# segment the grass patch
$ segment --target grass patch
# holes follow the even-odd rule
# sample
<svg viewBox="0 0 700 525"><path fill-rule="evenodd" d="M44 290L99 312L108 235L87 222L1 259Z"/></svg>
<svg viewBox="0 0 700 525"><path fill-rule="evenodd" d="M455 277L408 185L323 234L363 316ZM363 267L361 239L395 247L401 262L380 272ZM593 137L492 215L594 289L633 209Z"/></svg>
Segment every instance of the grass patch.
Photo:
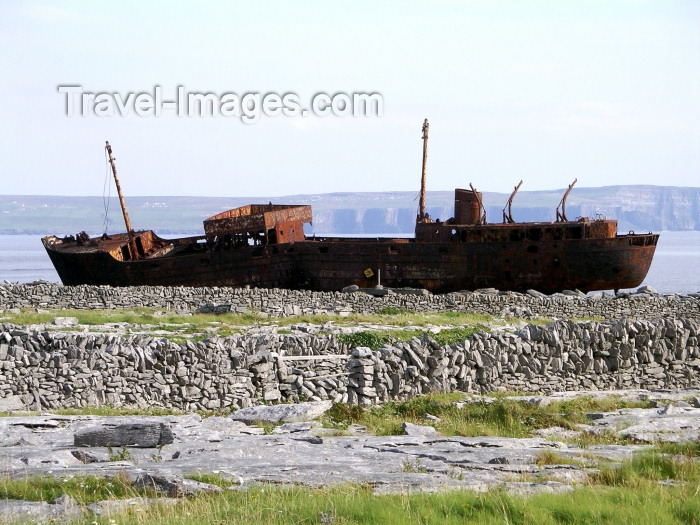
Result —
<svg viewBox="0 0 700 525"><path fill-rule="evenodd" d="M277 325L284 326L295 324L307 324L322 325L330 321L339 325L355 325L360 323L381 324L392 324L400 327L413 326L421 327L432 325L469 326L479 324L490 324L495 318L489 315L457 311L449 311L437 313L420 313L392 307L386 307L373 314L359 314L353 313L346 317L324 314L294 316L281 318L271 318L260 312L212 314L199 314L183 315L146 308L131 310L60 310L42 314L31 312L25 312L10 315L10 322L17 324L34 324L51 321L56 316L76 316L81 324L102 324L106 322L123 322L137 324L191 324L199 328L218 324L225 326Z"/></svg>
<svg viewBox="0 0 700 525"><path fill-rule="evenodd" d="M694 485L696 489L700 489L700 463L690 458L671 456L655 452L644 452L634 456L631 460L623 462L620 466L602 465L599 472L591 474L592 483L611 486L638 487L653 482L672 480L687 482Z"/></svg>
<svg viewBox="0 0 700 525"><path fill-rule="evenodd" d="M85 505L107 499L119 499L143 496L155 497L155 492L139 489L132 485L128 475L124 473L119 475L108 477L79 476L59 478L34 476L21 479L10 479L6 477L0 477L0 499L17 499L29 501L51 501L64 493L69 495L81 505Z"/></svg>
<svg viewBox="0 0 700 525"><path fill-rule="evenodd" d="M272 525L309 523L360 524L531 524L629 524L646 523L697 524L700 514L700 503L690 488L647 485L638 488L587 486L568 494L543 494L526 497L511 496L501 489L479 494L463 491L415 494L375 495L368 485L350 485L319 489L260 485L244 491L225 491L221 494L205 494L185 499L173 506L154 506L110 516L92 517L99 524L111 523L149 525L174 524L191 525L252 524ZM207 477L206 481L223 486L230 485L225 481Z"/></svg>
<svg viewBox="0 0 700 525"><path fill-rule="evenodd" d="M185 414L177 409L169 408L149 407L145 408L133 407L116 407L102 406L98 407L93 406L81 408L58 408L50 410L52 414L61 415L81 415L104 416L166 416L176 414Z"/></svg>
<svg viewBox="0 0 700 525"><path fill-rule="evenodd" d="M393 339L405 341L415 336L422 336L421 328L438 325L454 327L443 330L440 334L429 334L442 344L449 344L466 339L476 331L500 320L487 315L453 311L423 314L394 307L385 307L374 314L352 314L346 317L323 314L317 315L305 315L282 318L272 318L260 312L212 314L181 314L149 308L125 310L58 310L39 313L27 310L17 314L10 314L4 319L10 323L21 326L50 323L56 317L76 317L80 325L89 329L94 326L109 324L128 324L131 331L139 331L140 326L147 330L165 332L164 337L179 344L187 341L200 340L208 334L226 338L250 326L278 326L281 333L291 333L288 327L295 324L311 324L320 326L329 322L339 326L356 326L360 324L389 324L399 328L414 328L414 331L395 329L362 332L362 336L347 339L349 345L367 338L370 344L357 344L377 348ZM75 331L71 328L56 328L56 331Z"/></svg>
<svg viewBox="0 0 700 525"><path fill-rule="evenodd" d="M232 481L219 474L209 473L193 473L193 474L185 476L186 479L189 479L204 483L206 483L217 486L222 488L226 488L232 486Z"/></svg>
<svg viewBox="0 0 700 525"><path fill-rule="evenodd" d="M419 458L413 460L407 459L403 459L401 471L407 473L426 473L428 472L425 466L421 462Z"/></svg>
<svg viewBox="0 0 700 525"><path fill-rule="evenodd" d="M384 307L377 312L378 315L387 316L407 315L411 312L404 308L395 307L391 306L386 306L388 307Z"/></svg>
<svg viewBox="0 0 700 525"><path fill-rule="evenodd" d="M375 350L395 340L388 332L370 331L360 331L349 334L339 334L338 341L342 344L348 345L351 347L368 347Z"/></svg>
<svg viewBox="0 0 700 525"><path fill-rule="evenodd" d="M427 335L442 346L460 343L469 338L476 332L486 329L487 327L481 324L468 327L457 327L444 329L438 332L432 332L422 331L417 327L412 330L389 330L381 331L377 330L365 331L360 331L349 334L341 334L337 337L340 343L355 347L361 346L376 350L385 345L390 345L397 342L405 342L414 337L421 338Z"/></svg>
<svg viewBox="0 0 700 525"><path fill-rule="evenodd" d="M212 335L206 335L202 334L200 335L191 336L175 335L163 335L163 338L169 341L174 344L179 345L185 344L187 342L197 343L203 341Z"/></svg>
<svg viewBox="0 0 700 525"><path fill-rule="evenodd" d="M557 452L553 450L542 450L538 455L535 462L538 466L551 465L570 465L579 464L582 462L580 460L578 461L572 458L566 457Z"/></svg>
<svg viewBox="0 0 700 525"><path fill-rule="evenodd" d="M673 443L664 443L658 444L655 448L658 452L667 454L683 456L690 458L696 458L700 457L700 441L694 441L696 442Z"/></svg>
<svg viewBox="0 0 700 525"><path fill-rule="evenodd" d="M402 435L402 422L418 424L429 424L445 435L455 435L469 437L483 436L530 437L535 430L558 426L572 430L579 424L590 423L586 415L590 412L616 410L622 408L647 407L649 403L624 401L615 397L601 399L586 397L540 406L499 397L491 402L464 403L460 409L454 402L464 399L462 393L424 395L404 403L390 402L380 406L366 408L336 403L325 417L324 424L336 428L345 428L353 423L368 427L370 433L378 435ZM614 434L588 437L589 443L616 443L625 442ZM440 422L426 422L424 414L440 417Z"/></svg>
<svg viewBox="0 0 700 525"><path fill-rule="evenodd" d="M442 330L437 333L433 333L429 334L436 342L442 346L460 343L470 338L473 334L487 329L487 327L481 324L479 324L469 327L458 327Z"/></svg>
<svg viewBox="0 0 700 525"><path fill-rule="evenodd" d="M109 456L109 461L115 462L118 461L133 462L134 459L129 449L124 445L121 450L115 452L110 445L107 445L108 452Z"/></svg>

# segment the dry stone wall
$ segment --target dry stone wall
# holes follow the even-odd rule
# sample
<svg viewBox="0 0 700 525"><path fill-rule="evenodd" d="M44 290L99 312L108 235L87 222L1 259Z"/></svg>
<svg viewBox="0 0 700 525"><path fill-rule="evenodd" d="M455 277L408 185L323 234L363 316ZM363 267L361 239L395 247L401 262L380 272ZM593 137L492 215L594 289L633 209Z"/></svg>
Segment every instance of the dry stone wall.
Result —
<svg viewBox="0 0 700 525"><path fill-rule="evenodd" d="M143 307L184 312L257 312L276 317L306 314L322 314L345 315L352 313L367 314L381 312L388 308L395 308L421 312L464 311L520 317L576 318L596 317L613 320L628 316L635 316L650 319L670 316L700 318L700 294L680 295L665 295L643 292L638 293L600 294L589 296L575 292L546 295L533 291L524 294L492 290L434 295L417 291L410 293L396 293L389 290L376 291L384 295L376 296L365 293L315 292L278 289L159 287L144 286L138 287L80 286L66 287L53 283L40 282L36 284L12 284L0 285L0 310L31 308L52 309L130 309Z"/></svg>
<svg viewBox="0 0 700 525"><path fill-rule="evenodd" d="M287 335L271 334L241 335L180 344L142 335L128 337L57 332L0 324L0 410L27 408L38 409L95 406L153 406L187 410L209 410L237 408L263 403L326 399L364 405L411 398L428 392L512 390L546 392L552 391L639 388L653 389L697 386L700 376L700 321L696 318L669 318L650 321L628 318L609 322L587 322L557 321L547 326L528 325L515 332L479 332L457 345L441 346L427 336L373 350L364 347L350 348L340 343L334 335Z"/></svg>

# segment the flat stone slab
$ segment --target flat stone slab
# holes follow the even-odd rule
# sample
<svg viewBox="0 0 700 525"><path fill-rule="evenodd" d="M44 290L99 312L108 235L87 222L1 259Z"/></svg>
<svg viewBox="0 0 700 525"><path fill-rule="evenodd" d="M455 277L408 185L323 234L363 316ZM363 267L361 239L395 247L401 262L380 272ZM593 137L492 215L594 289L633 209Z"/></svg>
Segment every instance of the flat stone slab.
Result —
<svg viewBox="0 0 700 525"><path fill-rule="evenodd" d="M545 395L508 396L502 399L524 402L540 406L546 406L554 402L567 401L585 397L594 399L617 398L624 401L648 401L663 405L669 402L690 400L694 402L700 398L700 386L679 389L667 390L652 390L638 389L616 390L576 391L569 391L555 392ZM465 397L465 402L489 402L496 399L488 395L480 395L470 394ZM696 407L700 409L700 402Z"/></svg>
<svg viewBox="0 0 700 525"><path fill-rule="evenodd" d="M173 437L169 424L160 420L151 420L138 416L136 417L116 417L105 421L98 425L92 425L77 430L74 434L74 445L80 447L113 447L134 446L144 448L151 448L173 443Z"/></svg>
<svg viewBox="0 0 700 525"><path fill-rule="evenodd" d="M284 404L268 406L259 406L244 408L236 411L227 417L233 420L251 424L259 422L264 423L289 423L310 421L321 416L333 406L330 400L322 401L291 404Z"/></svg>
<svg viewBox="0 0 700 525"><path fill-rule="evenodd" d="M676 406L672 403L658 409L623 409L609 413L591 414L595 418L589 431L593 433L602 432L613 432L623 437L628 437L640 442L654 443L659 442L696 442L700 437L700 408Z"/></svg>

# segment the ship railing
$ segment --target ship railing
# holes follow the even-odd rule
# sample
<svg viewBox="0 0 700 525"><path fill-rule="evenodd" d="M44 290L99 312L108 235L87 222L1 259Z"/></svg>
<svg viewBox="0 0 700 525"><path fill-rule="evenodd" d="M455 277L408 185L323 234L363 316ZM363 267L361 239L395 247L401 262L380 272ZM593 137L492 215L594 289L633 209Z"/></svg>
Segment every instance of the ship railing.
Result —
<svg viewBox="0 0 700 525"><path fill-rule="evenodd" d="M637 234L636 235L634 231L630 231L627 235L629 239L629 246L649 246L656 245L658 240L658 236L650 233L646 234Z"/></svg>

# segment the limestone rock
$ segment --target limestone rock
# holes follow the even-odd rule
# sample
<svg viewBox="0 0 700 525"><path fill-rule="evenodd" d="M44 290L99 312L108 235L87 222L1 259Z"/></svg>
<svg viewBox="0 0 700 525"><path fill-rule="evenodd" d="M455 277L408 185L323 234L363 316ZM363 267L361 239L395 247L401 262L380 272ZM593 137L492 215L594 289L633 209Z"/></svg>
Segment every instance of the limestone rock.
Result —
<svg viewBox="0 0 700 525"><path fill-rule="evenodd" d="M114 418L117 420L98 425L89 426L77 430L74 434L74 445L82 447L114 447L131 446L145 448L153 448L173 442L173 435L168 424L158 420L149 421L142 418Z"/></svg>
<svg viewBox="0 0 700 525"><path fill-rule="evenodd" d="M6 397L0 397L0 412L24 411L28 409L27 408L22 400L22 397L17 395L10 395Z"/></svg>
<svg viewBox="0 0 700 525"><path fill-rule="evenodd" d="M304 432L308 432L312 430L316 426L315 422L299 422L295 423L286 423L282 425L275 427L272 432L274 434L286 434Z"/></svg>
<svg viewBox="0 0 700 525"><path fill-rule="evenodd" d="M109 454L105 453L101 453L90 451L78 450L74 450L70 452L74 457L83 463L87 464L92 463L102 463L110 461Z"/></svg>
<svg viewBox="0 0 700 525"><path fill-rule="evenodd" d="M240 409L228 416L231 419L251 424L258 422L267 423L290 423L308 421L318 418L332 407L332 401L327 400L325 401L308 402L293 404L284 404L269 406L259 406Z"/></svg>
<svg viewBox="0 0 700 525"><path fill-rule="evenodd" d="M430 426L417 425L407 422L402 423L402 428L404 432L404 435L411 436L421 436L423 437L438 436L439 434L434 427Z"/></svg>
<svg viewBox="0 0 700 525"><path fill-rule="evenodd" d="M0 523L24 523L35 522L39 523L62 522L77 520L83 517L84 513L83 509L78 506L73 499L64 494L49 503L41 501L0 500Z"/></svg>
<svg viewBox="0 0 700 525"><path fill-rule="evenodd" d="M152 473L145 473L136 477L134 484L138 487L155 489L158 492L164 493L171 497L175 498L194 495L199 492L221 492L221 487L184 478L178 475L167 472L154 472Z"/></svg>
<svg viewBox="0 0 700 525"><path fill-rule="evenodd" d="M71 327L79 325L79 320L75 317L54 317L51 324L57 327Z"/></svg>

